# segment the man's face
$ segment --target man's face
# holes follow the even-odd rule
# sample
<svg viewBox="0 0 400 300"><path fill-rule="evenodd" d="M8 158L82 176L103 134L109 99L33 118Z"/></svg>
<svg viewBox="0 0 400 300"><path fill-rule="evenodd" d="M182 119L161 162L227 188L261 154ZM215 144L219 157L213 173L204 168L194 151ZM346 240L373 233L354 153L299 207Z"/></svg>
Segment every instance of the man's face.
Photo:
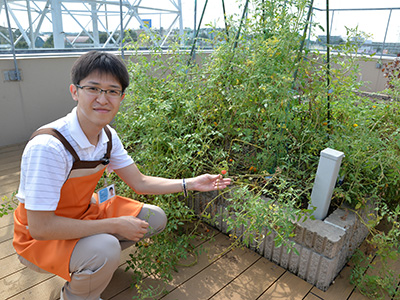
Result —
<svg viewBox="0 0 400 300"><path fill-rule="evenodd" d="M72 84L71 83L70 90L73 99L78 102L77 109L78 120L85 134L92 133L92 131L98 131L111 122L117 113L124 95L116 97L107 92L107 94L103 92L99 94L93 93L93 88L98 88L104 90L122 91L122 87L117 79L111 75L94 72L82 80L79 84L80 88Z"/></svg>

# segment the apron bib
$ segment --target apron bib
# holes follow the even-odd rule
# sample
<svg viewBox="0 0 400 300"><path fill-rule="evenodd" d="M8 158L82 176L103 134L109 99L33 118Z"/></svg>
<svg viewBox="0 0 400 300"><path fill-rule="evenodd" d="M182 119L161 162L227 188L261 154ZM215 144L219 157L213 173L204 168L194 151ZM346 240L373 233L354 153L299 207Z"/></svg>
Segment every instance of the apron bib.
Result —
<svg viewBox="0 0 400 300"><path fill-rule="evenodd" d="M106 125L105 130L109 140L104 158L98 161L81 161L73 148L64 137L57 130L49 128L41 129L37 131L32 135L31 139L37 135L42 134L49 134L59 139L74 158L74 163L68 178L64 184L61 190L60 200L54 213L59 216L76 219L85 220L92 220L117 217L122 216L137 216L143 207L143 203L125 197L117 196L110 200L100 205L96 201L96 195L93 194L98 182L102 176L109 161L112 144L112 138L110 132ZM69 281L71 280L69 269L70 258L75 246L79 239L69 240L36 240L32 238L28 229L27 214L24 203L20 203L14 213L14 236L13 245L17 253L29 261L42 269L57 275Z"/></svg>

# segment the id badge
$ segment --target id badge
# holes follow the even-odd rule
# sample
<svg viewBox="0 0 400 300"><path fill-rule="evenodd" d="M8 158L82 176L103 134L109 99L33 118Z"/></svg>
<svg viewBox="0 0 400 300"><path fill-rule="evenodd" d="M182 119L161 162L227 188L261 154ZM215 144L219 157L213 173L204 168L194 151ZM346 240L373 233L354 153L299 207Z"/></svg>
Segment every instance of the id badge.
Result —
<svg viewBox="0 0 400 300"><path fill-rule="evenodd" d="M114 183L98 191L98 198L99 204L101 204L115 197L116 195Z"/></svg>

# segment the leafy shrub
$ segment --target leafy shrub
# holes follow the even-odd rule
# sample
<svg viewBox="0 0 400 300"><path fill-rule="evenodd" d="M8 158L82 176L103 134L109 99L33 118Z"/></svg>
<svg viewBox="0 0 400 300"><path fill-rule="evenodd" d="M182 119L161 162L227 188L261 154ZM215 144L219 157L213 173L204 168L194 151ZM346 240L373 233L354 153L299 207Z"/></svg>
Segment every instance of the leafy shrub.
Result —
<svg viewBox="0 0 400 300"><path fill-rule="evenodd" d="M348 41L335 47L336 54L331 57L331 70L325 61L325 53L299 53L300 33L305 24L307 1L284 1L275 1L255 1L256 8L238 40L233 38L239 27L231 19L229 36L216 37L221 42L211 54L199 53L199 64L193 64L189 53L182 51L176 46L167 51L155 49L148 55L135 51L128 65L133 79L115 124L125 144L141 170L146 174L176 178L189 177L205 172L218 173L224 168L238 185L249 186L255 196L246 203L247 216L259 210L257 198L261 192L289 207L299 217L308 203L321 150L330 147L345 153L340 173L342 184L337 186L334 192L332 206L339 206L345 203L358 210L370 200L376 202L378 213L382 213L381 207L395 208L400 199L397 187L400 178L398 129L400 124L398 102L374 101L356 94L362 83L358 81L357 44L350 41L363 40L364 34L347 28ZM194 219L192 213L175 195L142 198L164 208L169 218L169 224L165 233L154 238L153 251L138 252L131 262L133 269L140 265L142 272L166 278L183 251L174 251L173 244L180 245L180 250L188 247L190 239L175 233L184 220ZM253 220L278 220L274 210L261 210L268 215L251 215ZM282 229L281 236L290 237L290 223L287 219L272 229ZM162 268L157 268L155 263L165 252L177 254L162 262ZM252 225L254 230L269 225L261 221ZM231 226L242 226L247 220L238 218ZM231 206L240 212L240 203L233 201ZM148 253L158 253L149 260ZM273 175L277 180L266 180ZM143 275L137 274L139 283ZM368 224L373 234L373 224Z"/></svg>

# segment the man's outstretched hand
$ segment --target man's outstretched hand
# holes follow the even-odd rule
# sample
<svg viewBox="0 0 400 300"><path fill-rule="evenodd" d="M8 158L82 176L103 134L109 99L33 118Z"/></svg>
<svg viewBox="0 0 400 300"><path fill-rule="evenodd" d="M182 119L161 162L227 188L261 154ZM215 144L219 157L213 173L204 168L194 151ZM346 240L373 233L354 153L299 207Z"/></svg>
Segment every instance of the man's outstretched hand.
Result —
<svg viewBox="0 0 400 300"><path fill-rule="evenodd" d="M187 180L188 188L189 190L202 191L202 192L209 191L220 190L225 188L232 183L230 178L225 178L221 175L220 174L216 175L204 174Z"/></svg>

